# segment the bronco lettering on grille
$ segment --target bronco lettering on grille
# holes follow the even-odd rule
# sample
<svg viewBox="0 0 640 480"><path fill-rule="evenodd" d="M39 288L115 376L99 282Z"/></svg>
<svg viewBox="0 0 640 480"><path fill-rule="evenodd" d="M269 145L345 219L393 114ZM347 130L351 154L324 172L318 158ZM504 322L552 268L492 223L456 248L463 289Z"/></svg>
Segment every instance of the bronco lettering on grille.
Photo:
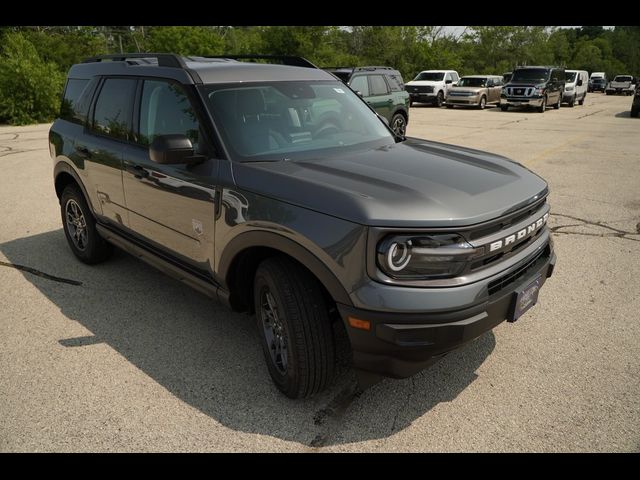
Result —
<svg viewBox="0 0 640 480"><path fill-rule="evenodd" d="M539 229L547 222L550 213L546 213L540 218L526 227L504 238L491 243L489 247L489 251L492 252L499 250L506 247L511 244L515 243L517 240L521 240L533 233Z"/></svg>

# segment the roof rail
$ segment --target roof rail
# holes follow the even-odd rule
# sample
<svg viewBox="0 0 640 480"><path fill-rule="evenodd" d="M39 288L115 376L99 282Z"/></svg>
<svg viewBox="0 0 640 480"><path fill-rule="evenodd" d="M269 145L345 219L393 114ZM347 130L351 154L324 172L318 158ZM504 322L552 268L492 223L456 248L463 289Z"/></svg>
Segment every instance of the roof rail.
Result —
<svg viewBox="0 0 640 480"><path fill-rule="evenodd" d="M239 60L259 59L272 60L279 60L282 64L286 65L310 68L318 68L318 67L303 57L288 55L265 55L259 54L255 55L251 54L243 54L241 55L228 55L208 56L204 56L204 58L215 58Z"/></svg>
<svg viewBox="0 0 640 480"><path fill-rule="evenodd" d="M128 53L124 54L119 54L99 55L85 59L82 63L88 63L101 62L105 60L118 61L125 61L129 59L156 58L158 62L158 66L187 69L184 59L179 55L168 53Z"/></svg>
<svg viewBox="0 0 640 480"><path fill-rule="evenodd" d="M383 69L390 70L394 70L394 68L386 66L363 66L361 67L355 67L355 70L361 71L362 70L374 70Z"/></svg>

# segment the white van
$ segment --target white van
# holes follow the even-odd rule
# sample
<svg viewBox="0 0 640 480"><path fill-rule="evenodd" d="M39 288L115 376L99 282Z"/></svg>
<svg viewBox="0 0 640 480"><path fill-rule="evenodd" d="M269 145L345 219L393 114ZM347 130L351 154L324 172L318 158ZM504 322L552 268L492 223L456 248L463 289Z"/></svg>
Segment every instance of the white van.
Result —
<svg viewBox="0 0 640 480"><path fill-rule="evenodd" d="M587 94L589 77L587 71L569 70L565 70L566 79L564 92L562 102L567 103L569 107L573 107L577 101L582 106Z"/></svg>
<svg viewBox="0 0 640 480"><path fill-rule="evenodd" d="M602 78L606 79L606 73L604 72L592 72L589 79Z"/></svg>

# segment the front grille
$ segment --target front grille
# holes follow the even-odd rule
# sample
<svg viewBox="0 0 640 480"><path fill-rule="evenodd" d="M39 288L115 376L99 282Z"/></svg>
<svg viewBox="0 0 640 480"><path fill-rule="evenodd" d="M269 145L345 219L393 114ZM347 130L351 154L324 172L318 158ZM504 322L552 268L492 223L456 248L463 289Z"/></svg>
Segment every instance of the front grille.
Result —
<svg viewBox="0 0 640 480"><path fill-rule="evenodd" d="M551 250L550 246L548 243L547 246L540 252L515 270L489 283L488 288L488 293L490 296L500 291L509 285L519 280L538 267L546 258L550 256Z"/></svg>
<svg viewBox="0 0 640 480"><path fill-rule="evenodd" d="M410 93L433 93L435 87L431 86L406 86L406 90Z"/></svg>
<svg viewBox="0 0 640 480"><path fill-rule="evenodd" d="M507 95L518 96L527 96L527 97L532 95L534 90L532 87L507 87L506 90Z"/></svg>
<svg viewBox="0 0 640 480"><path fill-rule="evenodd" d="M472 230L466 235L471 241L488 236L501 230L509 228L512 225L514 225L528 217L532 216L546 201L546 196L528 206L525 210L523 210L506 215L501 218L494 221L487 225L486 224Z"/></svg>

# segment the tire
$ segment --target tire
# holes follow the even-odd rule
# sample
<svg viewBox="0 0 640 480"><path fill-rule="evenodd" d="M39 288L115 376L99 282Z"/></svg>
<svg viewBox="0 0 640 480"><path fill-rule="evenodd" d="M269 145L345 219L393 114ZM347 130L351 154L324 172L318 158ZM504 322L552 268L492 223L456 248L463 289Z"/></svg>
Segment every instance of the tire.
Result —
<svg viewBox="0 0 640 480"><path fill-rule="evenodd" d="M404 115L400 113L395 113L392 118L390 125L392 129L396 134L404 136L406 133L407 121Z"/></svg>
<svg viewBox="0 0 640 480"><path fill-rule="evenodd" d="M568 106L572 108L575 106L576 95L574 95L568 103Z"/></svg>
<svg viewBox="0 0 640 480"><path fill-rule="evenodd" d="M547 101L547 97L545 96L544 95L541 106L537 108L537 111L540 113L544 113L546 109Z"/></svg>
<svg viewBox="0 0 640 480"><path fill-rule="evenodd" d="M290 398L300 398L312 396L326 388L333 379L335 368L335 350L331 324L326 303L317 280L301 266L287 257L272 257L265 260L259 265L254 280L254 301L257 325L268 370L277 388Z"/></svg>
<svg viewBox="0 0 640 480"><path fill-rule="evenodd" d="M448 104L445 106L449 109L453 109L454 107L455 106L451 104Z"/></svg>
<svg viewBox="0 0 640 480"><path fill-rule="evenodd" d="M507 105L501 105L500 107L502 111L508 111L509 106Z"/></svg>
<svg viewBox="0 0 640 480"><path fill-rule="evenodd" d="M442 91L439 91L436 97L436 105L438 108L442 107L442 106L444 102L444 95Z"/></svg>
<svg viewBox="0 0 640 480"><path fill-rule="evenodd" d="M102 238L96 228L94 218L84 196L77 185L67 185L63 191L60 202L61 206L61 214L63 227L67 241L74 255L81 261L87 264L96 264L108 259L112 253L113 249L112 245Z"/></svg>
<svg viewBox="0 0 640 480"><path fill-rule="evenodd" d="M636 118L639 116L640 109L631 109L630 116Z"/></svg>
<svg viewBox="0 0 640 480"><path fill-rule="evenodd" d="M412 106L413 108L413 102L414 104L413 100L410 99L409 104L410 109Z"/></svg>
<svg viewBox="0 0 640 480"><path fill-rule="evenodd" d="M563 98L563 94L561 91L559 95L558 101L555 105L554 103L554 109L556 109L556 110L561 108L562 98Z"/></svg>
<svg viewBox="0 0 640 480"><path fill-rule="evenodd" d="M586 91L585 93L581 99L580 99L578 103L582 106L583 105L587 95Z"/></svg>
<svg viewBox="0 0 640 480"><path fill-rule="evenodd" d="M486 96L483 95L480 100L478 106L478 107L480 110L484 110L486 106Z"/></svg>

